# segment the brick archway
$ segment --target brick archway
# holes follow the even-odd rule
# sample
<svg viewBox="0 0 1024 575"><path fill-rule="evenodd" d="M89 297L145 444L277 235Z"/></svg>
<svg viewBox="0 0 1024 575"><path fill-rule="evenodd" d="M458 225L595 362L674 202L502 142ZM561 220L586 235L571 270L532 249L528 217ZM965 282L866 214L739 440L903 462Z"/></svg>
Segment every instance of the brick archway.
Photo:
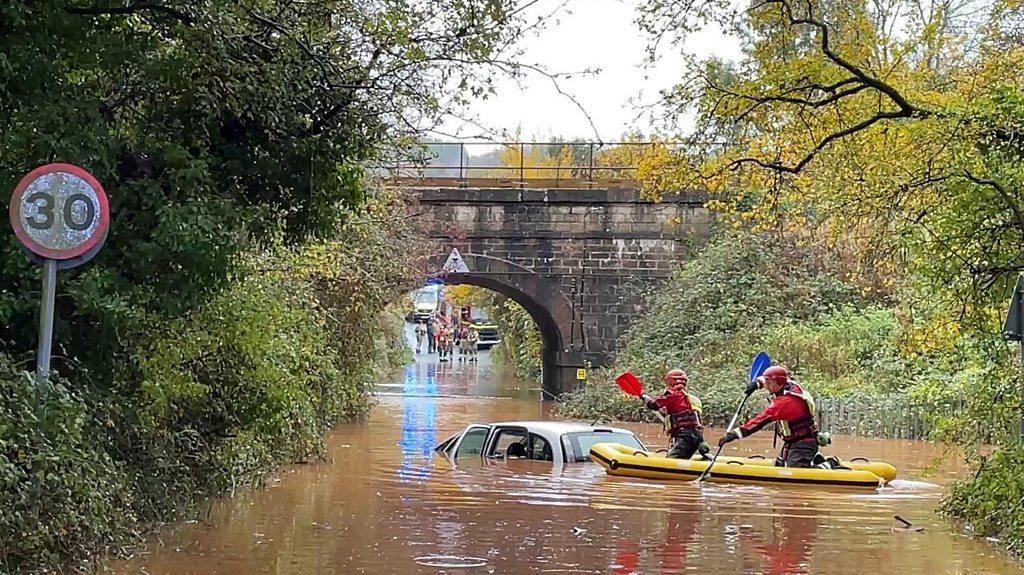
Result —
<svg viewBox="0 0 1024 575"><path fill-rule="evenodd" d="M586 334L581 333L583 327L578 313L574 311L571 301L549 280L527 268L506 260L480 254L468 253L461 254L470 271L466 273L441 273L450 252L445 252L431 257L427 277L442 277L446 285L471 285L495 291L517 302L529 313L538 326L543 342L542 373L542 389L553 397L570 390L579 384L576 375L577 370L585 366L585 358L581 352L585 347Z"/></svg>

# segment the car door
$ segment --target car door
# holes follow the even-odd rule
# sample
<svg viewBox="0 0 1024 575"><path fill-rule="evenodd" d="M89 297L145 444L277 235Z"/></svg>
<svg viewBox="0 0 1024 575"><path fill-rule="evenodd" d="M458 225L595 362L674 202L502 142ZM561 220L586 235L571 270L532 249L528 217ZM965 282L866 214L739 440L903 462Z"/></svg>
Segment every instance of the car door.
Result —
<svg viewBox="0 0 1024 575"><path fill-rule="evenodd" d="M489 434L491 430L491 426L487 425L470 425L462 434L452 452L452 458L457 459L460 457L472 456L479 457L483 454L485 445Z"/></svg>
<svg viewBox="0 0 1024 575"><path fill-rule="evenodd" d="M486 457L490 459L509 459L509 448L518 443L518 447L513 448L512 457L526 457L528 450L529 433L525 427L517 426L500 426L494 428L494 432L488 443L486 453Z"/></svg>
<svg viewBox="0 0 1024 575"><path fill-rule="evenodd" d="M545 461L554 462L555 460L553 447L548 440L540 435L533 433L529 433L529 445L527 453L527 459L539 461ZM557 460L561 463L561 457Z"/></svg>

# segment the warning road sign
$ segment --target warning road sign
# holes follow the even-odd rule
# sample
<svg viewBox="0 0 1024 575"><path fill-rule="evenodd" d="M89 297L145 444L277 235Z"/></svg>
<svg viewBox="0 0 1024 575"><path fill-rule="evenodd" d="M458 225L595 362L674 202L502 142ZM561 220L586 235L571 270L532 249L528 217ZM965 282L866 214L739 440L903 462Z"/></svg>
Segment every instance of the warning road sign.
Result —
<svg viewBox="0 0 1024 575"><path fill-rule="evenodd" d="M442 273L469 273L470 271L457 248L453 248L442 269Z"/></svg>

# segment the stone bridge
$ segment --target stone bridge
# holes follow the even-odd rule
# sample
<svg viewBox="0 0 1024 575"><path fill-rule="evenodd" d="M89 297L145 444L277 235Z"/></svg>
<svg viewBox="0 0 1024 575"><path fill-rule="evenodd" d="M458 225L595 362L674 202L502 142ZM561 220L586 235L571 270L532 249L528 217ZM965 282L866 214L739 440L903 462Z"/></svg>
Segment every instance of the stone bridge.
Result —
<svg viewBox="0 0 1024 575"><path fill-rule="evenodd" d="M552 396L577 388L580 368L607 365L614 357L617 341L634 319L644 312L645 295L685 260L692 247L698 247L708 235L712 215L704 208L705 194L692 192L668 195L659 203L643 200L638 191L629 189L496 189L414 186L414 206L425 233L437 243L438 251L424 275L438 276L453 247L458 249L470 271L443 274L446 285L469 284L494 290L518 302L532 315L540 329L544 345L542 387Z"/></svg>

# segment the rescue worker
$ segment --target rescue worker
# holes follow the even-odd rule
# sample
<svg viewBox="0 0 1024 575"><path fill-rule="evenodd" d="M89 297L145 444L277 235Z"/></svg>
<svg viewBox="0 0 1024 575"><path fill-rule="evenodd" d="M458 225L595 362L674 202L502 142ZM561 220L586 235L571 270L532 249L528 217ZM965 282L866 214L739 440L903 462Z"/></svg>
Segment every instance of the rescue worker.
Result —
<svg viewBox="0 0 1024 575"><path fill-rule="evenodd" d="M454 328L450 326L442 327L441 338L438 345L443 350L444 358L442 361L452 361L454 349Z"/></svg>
<svg viewBox="0 0 1024 575"><path fill-rule="evenodd" d="M641 397L650 410L665 410L669 419L668 423L671 442L667 458L689 459L697 452L706 453L711 450L704 442L700 417L702 405L699 399L685 392L688 378L682 369L671 369L664 377L667 387L663 395L655 399L645 394Z"/></svg>
<svg viewBox="0 0 1024 575"><path fill-rule="evenodd" d="M436 332L436 347L439 358L439 362L444 362L448 361L446 344L447 338L447 328L443 325L438 325Z"/></svg>
<svg viewBox="0 0 1024 575"><path fill-rule="evenodd" d="M467 345L470 358L469 361L478 362L478 350L479 332L471 325L469 328L467 336L468 343Z"/></svg>
<svg viewBox="0 0 1024 575"><path fill-rule="evenodd" d="M415 350L416 354L421 352L422 344L427 332L426 327L423 323L416 323L415 330L415 339L416 343Z"/></svg>
<svg viewBox="0 0 1024 575"><path fill-rule="evenodd" d="M437 325L435 316L432 314L427 318L426 332L428 347L427 353L432 354L437 351L436 339Z"/></svg>
<svg viewBox="0 0 1024 575"><path fill-rule="evenodd" d="M459 360L460 362L469 360L469 339L467 326L460 326L458 333L458 339L457 343L459 350Z"/></svg>
<svg viewBox="0 0 1024 575"><path fill-rule="evenodd" d="M814 399L790 379L788 369L777 364L766 369L763 375L750 384L746 390L747 396L763 386L772 396L769 406L737 429L729 432L719 440L719 446L750 435L760 430L772 422L778 422L784 446L776 462L776 466L808 468L817 466L816 457L819 451L818 431L814 416Z"/></svg>

